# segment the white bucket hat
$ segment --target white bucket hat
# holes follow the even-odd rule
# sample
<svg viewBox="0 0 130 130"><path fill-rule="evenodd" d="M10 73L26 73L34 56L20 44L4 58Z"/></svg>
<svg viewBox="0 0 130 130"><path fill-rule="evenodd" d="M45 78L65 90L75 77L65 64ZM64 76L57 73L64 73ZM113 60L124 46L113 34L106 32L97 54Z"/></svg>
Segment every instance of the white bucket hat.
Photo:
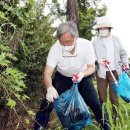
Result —
<svg viewBox="0 0 130 130"><path fill-rule="evenodd" d="M110 21L109 20L106 16L101 16L103 17L98 17L97 19L97 23L95 27L95 29L103 28L104 27L108 27L113 28Z"/></svg>

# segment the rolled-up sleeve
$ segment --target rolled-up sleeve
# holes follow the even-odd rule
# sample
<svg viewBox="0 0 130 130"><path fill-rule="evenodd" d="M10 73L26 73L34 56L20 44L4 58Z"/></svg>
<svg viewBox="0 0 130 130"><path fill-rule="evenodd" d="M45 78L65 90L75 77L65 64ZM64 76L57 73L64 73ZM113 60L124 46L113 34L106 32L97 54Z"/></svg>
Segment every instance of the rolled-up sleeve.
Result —
<svg viewBox="0 0 130 130"><path fill-rule="evenodd" d="M52 47L51 48L48 55L46 64L51 67L55 68L57 65L57 51L55 47L54 46Z"/></svg>
<svg viewBox="0 0 130 130"><path fill-rule="evenodd" d="M87 64L91 64L95 63L95 55L93 46L90 42L90 45L89 43L86 51L86 60Z"/></svg>

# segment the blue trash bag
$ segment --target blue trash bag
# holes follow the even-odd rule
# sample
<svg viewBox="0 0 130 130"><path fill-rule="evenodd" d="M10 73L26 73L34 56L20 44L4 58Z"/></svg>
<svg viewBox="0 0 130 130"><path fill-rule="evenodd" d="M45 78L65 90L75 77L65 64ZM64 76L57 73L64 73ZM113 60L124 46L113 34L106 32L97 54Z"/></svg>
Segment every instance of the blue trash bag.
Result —
<svg viewBox="0 0 130 130"><path fill-rule="evenodd" d="M68 130L80 130L86 126L86 125L90 125L92 122L89 110L88 109L88 108L83 99L78 91L78 84L76 83L75 85L74 83L71 89L66 91L62 94L59 97L54 103L54 107L56 112L58 116L60 121L61 121L62 126Z"/></svg>
<svg viewBox="0 0 130 130"><path fill-rule="evenodd" d="M128 73L124 72L119 76L118 82L118 86L113 85L113 87L118 96L120 96L125 102L129 103L130 101L130 79L127 74Z"/></svg>

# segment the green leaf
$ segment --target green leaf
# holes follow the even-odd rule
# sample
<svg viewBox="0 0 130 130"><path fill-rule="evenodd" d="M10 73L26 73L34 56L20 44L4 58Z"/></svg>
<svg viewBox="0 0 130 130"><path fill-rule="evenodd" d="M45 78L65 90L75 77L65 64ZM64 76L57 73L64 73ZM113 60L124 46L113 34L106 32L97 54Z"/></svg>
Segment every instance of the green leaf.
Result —
<svg viewBox="0 0 130 130"><path fill-rule="evenodd" d="M8 57L13 60L15 61L18 60L13 54L9 53L8 52L7 57Z"/></svg>
<svg viewBox="0 0 130 130"><path fill-rule="evenodd" d="M8 60L3 60L1 61L0 59L0 65L3 66L8 66L11 62Z"/></svg>
<svg viewBox="0 0 130 130"><path fill-rule="evenodd" d="M15 91L20 92L22 92L24 90L18 86L16 86L15 89Z"/></svg>
<svg viewBox="0 0 130 130"><path fill-rule="evenodd" d="M7 107L8 105L10 108L14 108L16 106L16 102L14 100L10 99L8 99Z"/></svg>
<svg viewBox="0 0 130 130"><path fill-rule="evenodd" d="M31 110L29 110L27 111L29 115L35 116L35 113Z"/></svg>
<svg viewBox="0 0 130 130"><path fill-rule="evenodd" d="M28 0L32 7L32 5L36 2L34 0Z"/></svg>
<svg viewBox="0 0 130 130"><path fill-rule="evenodd" d="M9 19L7 18L6 18L4 13L0 11L0 18L7 20Z"/></svg>
<svg viewBox="0 0 130 130"><path fill-rule="evenodd" d="M25 119L26 124L30 124L30 120L29 119Z"/></svg>
<svg viewBox="0 0 130 130"><path fill-rule="evenodd" d="M25 85L23 81L21 80L15 80L18 86L25 88Z"/></svg>
<svg viewBox="0 0 130 130"><path fill-rule="evenodd" d="M15 94L16 98L20 100L21 95L20 95L17 93Z"/></svg>
<svg viewBox="0 0 130 130"><path fill-rule="evenodd" d="M0 50L3 51L8 52L12 50L7 46L0 44Z"/></svg>
<svg viewBox="0 0 130 130"><path fill-rule="evenodd" d="M6 71L7 73L12 75L15 76L14 74L17 74L18 71L15 69L11 68L7 68Z"/></svg>
<svg viewBox="0 0 130 130"><path fill-rule="evenodd" d="M27 95L23 95L22 98L23 100L30 99Z"/></svg>

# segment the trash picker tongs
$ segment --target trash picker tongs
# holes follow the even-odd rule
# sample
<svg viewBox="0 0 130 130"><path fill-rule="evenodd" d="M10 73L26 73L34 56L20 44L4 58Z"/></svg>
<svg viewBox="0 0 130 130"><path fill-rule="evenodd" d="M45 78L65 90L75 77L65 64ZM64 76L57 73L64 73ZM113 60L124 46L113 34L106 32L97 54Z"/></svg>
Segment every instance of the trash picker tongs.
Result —
<svg viewBox="0 0 130 130"><path fill-rule="evenodd" d="M115 77L113 73L110 68L109 63L107 60L103 61L105 65L106 69L107 67L113 79L116 86L120 85L118 83L118 82Z"/></svg>

